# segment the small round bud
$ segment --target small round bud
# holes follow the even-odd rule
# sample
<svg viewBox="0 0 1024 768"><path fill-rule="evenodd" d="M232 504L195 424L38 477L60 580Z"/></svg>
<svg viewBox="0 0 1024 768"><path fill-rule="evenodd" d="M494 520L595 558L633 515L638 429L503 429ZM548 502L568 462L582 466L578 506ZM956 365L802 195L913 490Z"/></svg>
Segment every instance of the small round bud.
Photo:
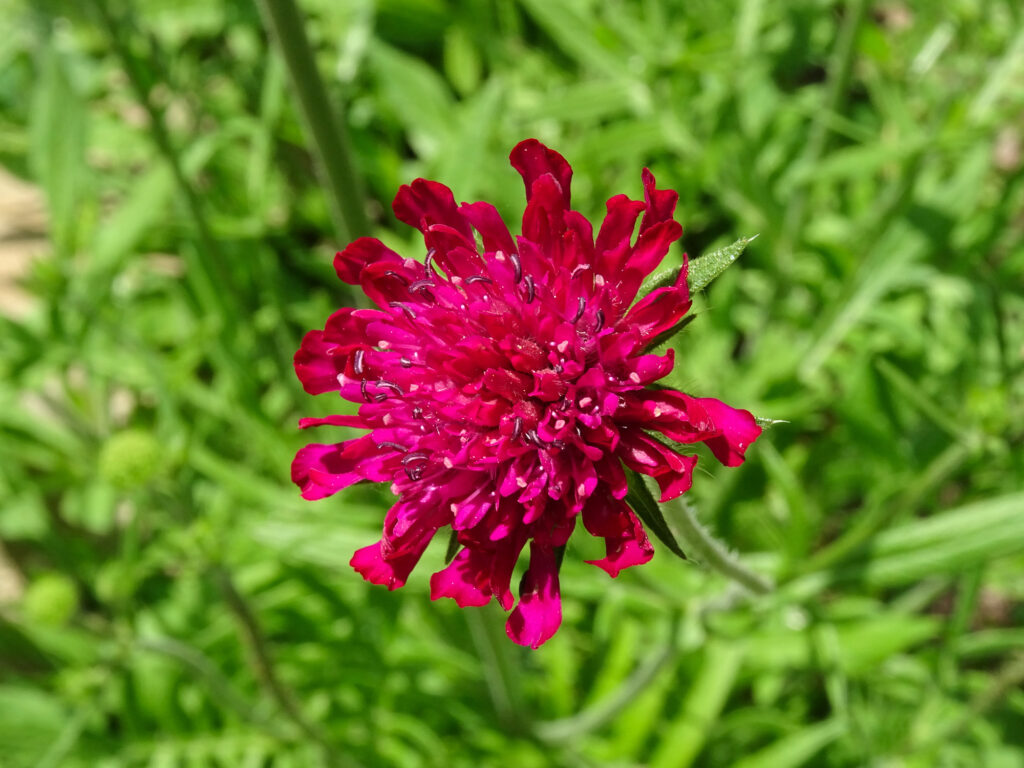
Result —
<svg viewBox="0 0 1024 768"><path fill-rule="evenodd" d="M32 580L28 586L24 595L22 605L26 617L31 621L52 626L58 626L66 624L78 609L78 592L72 580L62 573L44 573Z"/></svg>
<svg viewBox="0 0 1024 768"><path fill-rule="evenodd" d="M143 486L160 472L162 465L163 452L159 443L150 432L138 429L130 429L112 435L102 447L99 457L99 471L101 476L115 487L122 489L131 489Z"/></svg>

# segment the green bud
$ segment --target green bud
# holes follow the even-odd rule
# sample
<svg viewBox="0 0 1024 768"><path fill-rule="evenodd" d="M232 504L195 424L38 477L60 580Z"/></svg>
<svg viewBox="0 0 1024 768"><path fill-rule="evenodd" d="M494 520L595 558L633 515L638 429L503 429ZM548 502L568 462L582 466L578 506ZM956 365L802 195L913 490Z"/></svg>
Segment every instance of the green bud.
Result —
<svg viewBox="0 0 1024 768"><path fill-rule="evenodd" d="M159 443L150 432L138 429L130 429L111 436L102 447L99 458L99 471L101 476L112 485L121 489L131 489L143 486L162 471L163 452Z"/></svg>
<svg viewBox="0 0 1024 768"><path fill-rule="evenodd" d="M78 592L72 580L62 573L44 573L32 580L23 596L22 607L26 617L33 622L53 626L65 625L78 610Z"/></svg>

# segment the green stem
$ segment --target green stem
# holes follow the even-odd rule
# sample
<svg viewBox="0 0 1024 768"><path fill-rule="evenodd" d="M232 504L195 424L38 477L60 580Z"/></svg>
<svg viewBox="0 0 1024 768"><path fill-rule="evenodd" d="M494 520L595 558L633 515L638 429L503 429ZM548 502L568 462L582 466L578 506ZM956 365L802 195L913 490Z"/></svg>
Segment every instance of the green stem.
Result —
<svg viewBox="0 0 1024 768"><path fill-rule="evenodd" d="M213 577L225 601L238 623L250 652L256 674L260 682L283 713L301 732L321 748L327 764L331 766L340 765L340 761L331 746L317 727L306 718L291 692L279 678L264 634L254 613L237 588L228 570L222 566L214 566Z"/></svg>
<svg viewBox="0 0 1024 768"><path fill-rule="evenodd" d="M266 28L283 57L298 101L299 111L316 156L318 169L328 194L332 219L340 242L344 243L368 233L362 186L354 165L344 122L336 120L314 59L304 27L302 15L293 0L259 0L258 4Z"/></svg>
<svg viewBox="0 0 1024 768"><path fill-rule="evenodd" d="M666 520L696 559L707 567L720 573L755 594L763 595L773 591L774 585L763 576L749 569L719 541L697 520L694 510L684 498L680 497L670 504L678 514L666 516Z"/></svg>

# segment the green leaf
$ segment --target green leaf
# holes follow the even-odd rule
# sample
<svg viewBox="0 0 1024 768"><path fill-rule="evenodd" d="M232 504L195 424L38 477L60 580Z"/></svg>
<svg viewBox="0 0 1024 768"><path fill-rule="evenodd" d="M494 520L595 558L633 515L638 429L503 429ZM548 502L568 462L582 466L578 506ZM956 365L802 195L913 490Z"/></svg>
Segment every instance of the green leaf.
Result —
<svg viewBox="0 0 1024 768"><path fill-rule="evenodd" d="M757 235L747 238L741 238L728 246L712 251L690 261L688 266L687 281L691 294L702 290L713 280L724 272L744 251L749 243L756 239ZM640 292L641 297L655 290L674 284L678 278L681 266L655 274L646 281Z"/></svg>
<svg viewBox="0 0 1024 768"><path fill-rule="evenodd" d="M688 271L687 280L691 293L702 290L713 280L724 272L744 251L749 243L753 241L757 235L747 238L741 238L730 245L716 250L697 258L690 262Z"/></svg>
<svg viewBox="0 0 1024 768"><path fill-rule="evenodd" d="M688 559L672 533L663 515L661 508L649 491L642 478L636 471L626 469L629 490L626 497L627 502L637 514L648 530L654 533L660 541L676 555L684 560Z"/></svg>

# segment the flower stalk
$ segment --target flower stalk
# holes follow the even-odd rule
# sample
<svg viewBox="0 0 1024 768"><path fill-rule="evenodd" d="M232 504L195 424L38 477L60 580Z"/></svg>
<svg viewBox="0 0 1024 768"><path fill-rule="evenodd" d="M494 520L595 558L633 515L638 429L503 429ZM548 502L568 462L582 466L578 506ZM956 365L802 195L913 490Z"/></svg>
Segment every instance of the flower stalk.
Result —
<svg viewBox="0 0 1024 768"><path fill-rule="evenodd" d="M773 583L765 577L750 569L745 565L697 519L695 510L683 496L666 503L673 514L665 518L678 537L699 562L742 586L752 593L759 595L771 593L774 589Z"/></svg>
<svg viewBox="0 0 1024 768"><path fill-rule="evenodd" d="M369 228L365 213L363 188L353 161L344 120L337 120L317 67L305 30L301 13L293 0L259 0L258 4L265 27L284 59L291 84L297 97L299 112L317 161L317 168L327 191L331 216L339 242L345 242L368 233Z"/></svg>

